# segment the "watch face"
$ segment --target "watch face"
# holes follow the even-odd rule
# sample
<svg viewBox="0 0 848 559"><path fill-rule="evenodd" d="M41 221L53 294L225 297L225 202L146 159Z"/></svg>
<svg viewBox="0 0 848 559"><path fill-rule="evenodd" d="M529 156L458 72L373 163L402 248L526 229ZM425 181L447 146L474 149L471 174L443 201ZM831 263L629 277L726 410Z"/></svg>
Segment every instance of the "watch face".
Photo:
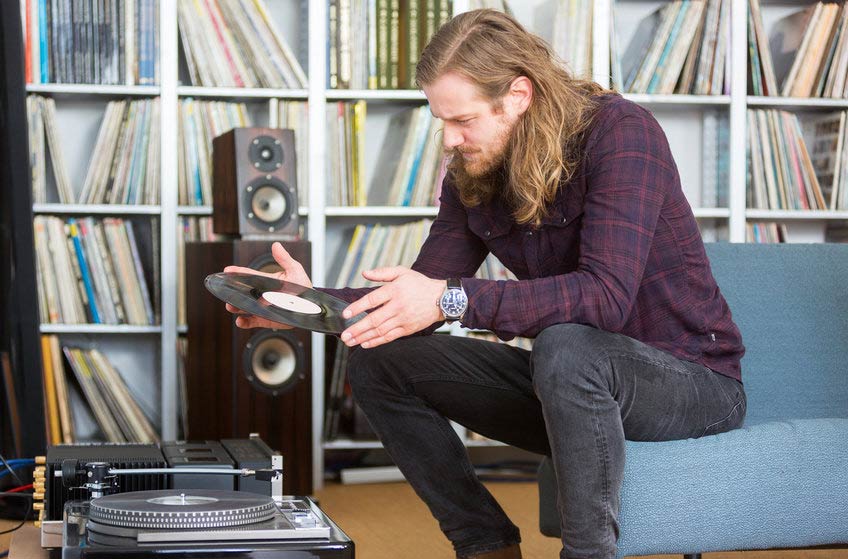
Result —
<svg viewBox="0 0 848 559"><path fill-rule="evenodd" d="M446 317L451 318L458 318L465 312L468 302L466 294L461 289L448 289L441 299L441 308Z"/></svg>

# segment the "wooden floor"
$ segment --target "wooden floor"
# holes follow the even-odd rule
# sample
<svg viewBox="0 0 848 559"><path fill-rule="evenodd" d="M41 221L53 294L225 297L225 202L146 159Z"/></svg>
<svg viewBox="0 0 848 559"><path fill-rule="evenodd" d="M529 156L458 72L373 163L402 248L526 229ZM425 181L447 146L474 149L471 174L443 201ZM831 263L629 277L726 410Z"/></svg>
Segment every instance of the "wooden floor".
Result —
<svg viewBox="0 0 848 559"><path fill-rule="evenodd" d="M328 485L317 493L321 507L355 542L357 559L450 559L455 557L452 548L439 530L437 524L421 501L406 483L364 485ZM558 540L542 536L538 530L538 495L535 483L492 483L487 486L513 521L521 530L523 556L527 559L557 559L561 547ZM848 550L832 550L798 551L783 551L704 554L704 559L848 559Z"/></svg>
<svg viewBox="0 0 848 559"><path fill-rule="evenodd" d="M315 494L322 508L355 542L357 559L452 559L455 554L426 508L406 483L386 483L388 484L350 485L329 484ZM560 548L558 540L542 536L538 531L538 502L536 485L531 483L494 483L487 485L510 517L521 528L523 556L527 559L557 559ZM848 550L793 551L779 551L705 554L703 559L848 559ZM10 555L14 559L31 559L39 554L27 551ZM8 550L10 535L2 535L0 539L0 551ZM18 523L0 519L0 531Z"/></svg>

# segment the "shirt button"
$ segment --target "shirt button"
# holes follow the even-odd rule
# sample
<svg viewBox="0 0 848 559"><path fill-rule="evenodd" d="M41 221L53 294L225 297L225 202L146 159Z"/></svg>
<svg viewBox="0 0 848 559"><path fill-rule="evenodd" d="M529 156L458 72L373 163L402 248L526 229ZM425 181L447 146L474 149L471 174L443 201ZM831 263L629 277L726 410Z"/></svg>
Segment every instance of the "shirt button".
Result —
<svg viewBox="0 0 848 559"><path fill-rule="evenodd" d="M567 218L566 217L562 217L561 219L561 223L565 224L567 222Z"/></svg>
<svg viewBox="0 0 848 559"><path fill-rule="evenodd" d="M491 231L486 230L484 234L486 237L490 237L491 235Z"/></svg>
<svg viewBox="0 0 848 559"><path fill-rule="evenodd" d="M533 232L532 231L528 231L527 234L528 236L532 236L533 234Z"/></svg>

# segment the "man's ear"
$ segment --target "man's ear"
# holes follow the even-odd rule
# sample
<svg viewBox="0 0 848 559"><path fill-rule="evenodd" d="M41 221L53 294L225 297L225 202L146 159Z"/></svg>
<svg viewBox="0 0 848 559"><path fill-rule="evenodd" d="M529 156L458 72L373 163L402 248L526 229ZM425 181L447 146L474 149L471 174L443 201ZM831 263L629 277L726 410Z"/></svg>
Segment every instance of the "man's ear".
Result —
<svg viewBox="0 0 848 559"><path fill-rule="evenodd" d="M527 76L519 76L513 80L507 93L504 100L504 106L514 116L520 116L528 109L533 97L533 85Z"/></svg>

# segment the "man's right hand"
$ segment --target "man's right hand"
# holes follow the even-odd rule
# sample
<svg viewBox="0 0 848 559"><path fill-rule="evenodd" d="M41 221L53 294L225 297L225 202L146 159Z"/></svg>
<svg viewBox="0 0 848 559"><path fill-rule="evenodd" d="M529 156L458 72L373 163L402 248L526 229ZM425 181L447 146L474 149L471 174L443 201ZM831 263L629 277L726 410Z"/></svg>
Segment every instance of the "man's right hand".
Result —
<svg viewBox="0 0 848 559"><path fill-rule="evenodd" d="M264 273L250 268L238 266L226 266L224 272L252 274L270 277L307 287L312 287L311 280L302 265L291 257L279 241L272 244L272 255L282 271L275 273ZM291 326L275 322L246 313L227 303L225 308L230 312L237 315L236 326L246 329L257 328L291 329Z"/></svg>

